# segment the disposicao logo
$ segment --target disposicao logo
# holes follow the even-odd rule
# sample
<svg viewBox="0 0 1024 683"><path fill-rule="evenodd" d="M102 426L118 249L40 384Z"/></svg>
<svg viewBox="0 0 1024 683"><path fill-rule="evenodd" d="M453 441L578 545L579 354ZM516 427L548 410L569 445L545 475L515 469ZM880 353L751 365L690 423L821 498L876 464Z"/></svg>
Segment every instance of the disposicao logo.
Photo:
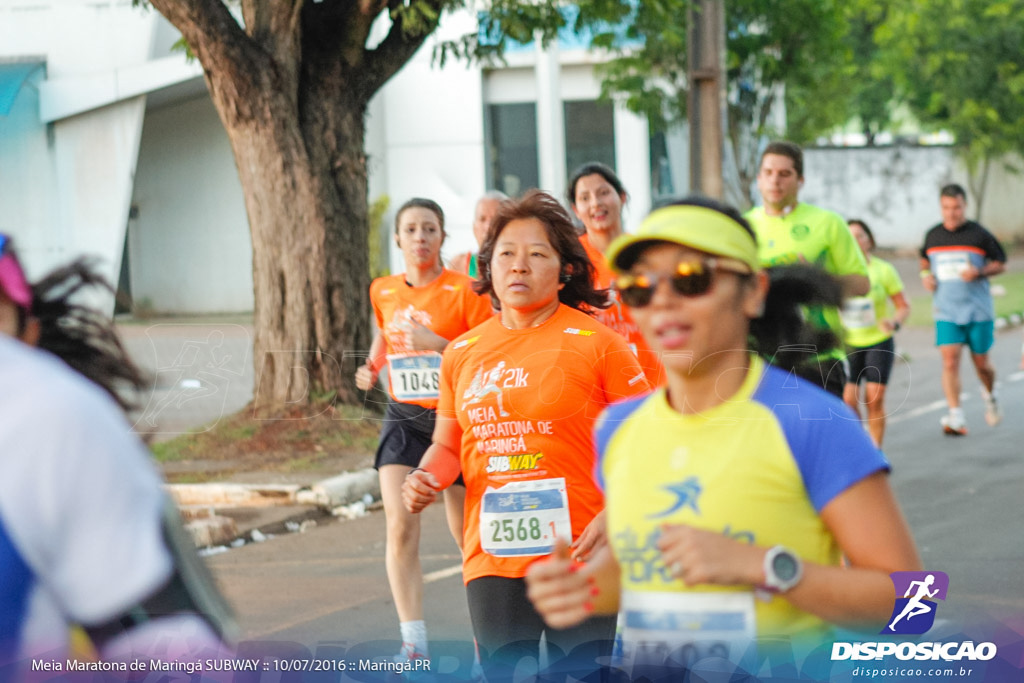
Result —
<svg viewBox="0 0 1024 683"><path fill-rule="evenodd" d="M938 571L909 571L890 574L897 596L892 614L887 625L880 633L887 635L897 634L908 635L917 635L924 634L933 626L937 609L936 600L945 600L949 584L948 574Z"/></svg>
<svg viewBox="0 0 1024 683"><path fill-rule="evenodd" d="M893 610L886 626L880 633L884 635L920 635L926 633L934 624L937 607L936 600L945 600L950 582L946 573L938 571L896 572L890 574L897 595ZM900 660L985 661L993 659L997 654L997 646L990 642L947 642L834 642L830 660L878 660L892 656Z"/></svg>

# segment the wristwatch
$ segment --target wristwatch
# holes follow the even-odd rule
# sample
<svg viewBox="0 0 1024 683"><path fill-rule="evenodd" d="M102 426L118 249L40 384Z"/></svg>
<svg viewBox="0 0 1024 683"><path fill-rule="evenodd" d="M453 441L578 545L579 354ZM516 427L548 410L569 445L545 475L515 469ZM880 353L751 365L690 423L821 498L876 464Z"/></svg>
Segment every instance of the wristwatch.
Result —
<svg viewBox="0 0 1024 683"><path fill-rule="evenodd" d="M794 552L783 546L777 545L767 551L764 560L763 568L765 576L764 586L768 591L783 593L788 591L797 585L802 577L802 561Z"/></svg>

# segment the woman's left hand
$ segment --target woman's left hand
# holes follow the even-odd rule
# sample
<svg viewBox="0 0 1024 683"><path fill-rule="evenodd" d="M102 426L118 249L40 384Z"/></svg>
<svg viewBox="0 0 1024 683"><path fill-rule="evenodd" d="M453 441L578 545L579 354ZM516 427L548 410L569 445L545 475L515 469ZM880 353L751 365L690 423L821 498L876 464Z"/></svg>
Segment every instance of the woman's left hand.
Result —
<svg viewBox="0 0 1024 683"><path fill-rule="evenodd" d="M601 510L592 520L576 540L571 544L571 551L572 559L577 562L587 562L596 551L607 545L607 539L605 519L605 511Z"/></svg>
<svg viewBox="0 0 1024 683"><path fill-rule="evenodd" d="M657 544L664 563L675 577L682 579L688 585L710 584L719 585L760 585L763 581L763 569L764 549L734 540L719 533L700 529L687 525L665 524Z"/></svg>

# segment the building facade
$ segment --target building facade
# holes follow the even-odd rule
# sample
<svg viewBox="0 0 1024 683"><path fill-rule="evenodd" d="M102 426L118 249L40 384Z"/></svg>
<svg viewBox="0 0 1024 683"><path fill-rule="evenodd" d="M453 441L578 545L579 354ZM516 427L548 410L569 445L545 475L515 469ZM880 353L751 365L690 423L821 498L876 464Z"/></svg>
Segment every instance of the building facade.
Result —
<svg viewBox="0 0 1024 683"><path fill-rule="evenodd" d="M0 0L0 230L14 236L32 279L82 254L95 257L102 272L124 292L131 308L156 313L202 314L252 311L252 251L242 194L229 143L205 88L199 64L172 50L179 33L155 11L133 7L130 0ZM440 30L370 103L365 144L369 171L369 201L388 196L391 208L383 220L390 235L395 207L414 195L438 200L447 216L446 256L474 247L470 226L476 199L491 188L514 195L532 187L546 188L564 201L566 178L581 162L602 161L616 169L630 193L625 216L626 230L634 228L658 198L686 193L688 185L685 131L653 135L645 120L622 107L599 101L600 81L593 68L600 58L568 35L545 50L535 45L517 46L500 67L450 62L443 70L432 65L436 42L476 30L476 16L467 12L446 17ZM882 244L909 247L937 216L936 183L960 176L948 150L934 149L923 165L907 158L849 163L810 153L804 199L896 227ZM988 198L985 209L1008 220L992 226L998 232L1020 229L1019 213L999 208L1002 202ZM392 253L392 269L401 269L400 255Z"/></svg>

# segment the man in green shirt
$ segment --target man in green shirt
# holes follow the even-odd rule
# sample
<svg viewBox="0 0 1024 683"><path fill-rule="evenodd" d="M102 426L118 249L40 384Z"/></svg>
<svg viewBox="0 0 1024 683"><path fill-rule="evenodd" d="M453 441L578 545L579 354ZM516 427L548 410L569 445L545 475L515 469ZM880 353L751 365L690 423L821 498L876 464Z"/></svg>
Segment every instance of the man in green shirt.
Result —
<svg viewBox="0 0 1024 683"><path fill-rule="evenodd" d="M844 219L836 213L797 200L803 181L803 154L800 147L788 141L775 141L767 146L761 157L757 181L764 205L748 210L746 217L757 234L760 260L763 266L770 267L804 263L819 266L840 280L844 297L866 295L869 290L866 262ZM830 349L819 349L818 366L813 376L828 391L842 398L845 376L842 361L845 355L841 347ZM844 337L838 310L832 307L807 310L808 317L815 321L818 327L830 329L840 341Z"/></svg>

